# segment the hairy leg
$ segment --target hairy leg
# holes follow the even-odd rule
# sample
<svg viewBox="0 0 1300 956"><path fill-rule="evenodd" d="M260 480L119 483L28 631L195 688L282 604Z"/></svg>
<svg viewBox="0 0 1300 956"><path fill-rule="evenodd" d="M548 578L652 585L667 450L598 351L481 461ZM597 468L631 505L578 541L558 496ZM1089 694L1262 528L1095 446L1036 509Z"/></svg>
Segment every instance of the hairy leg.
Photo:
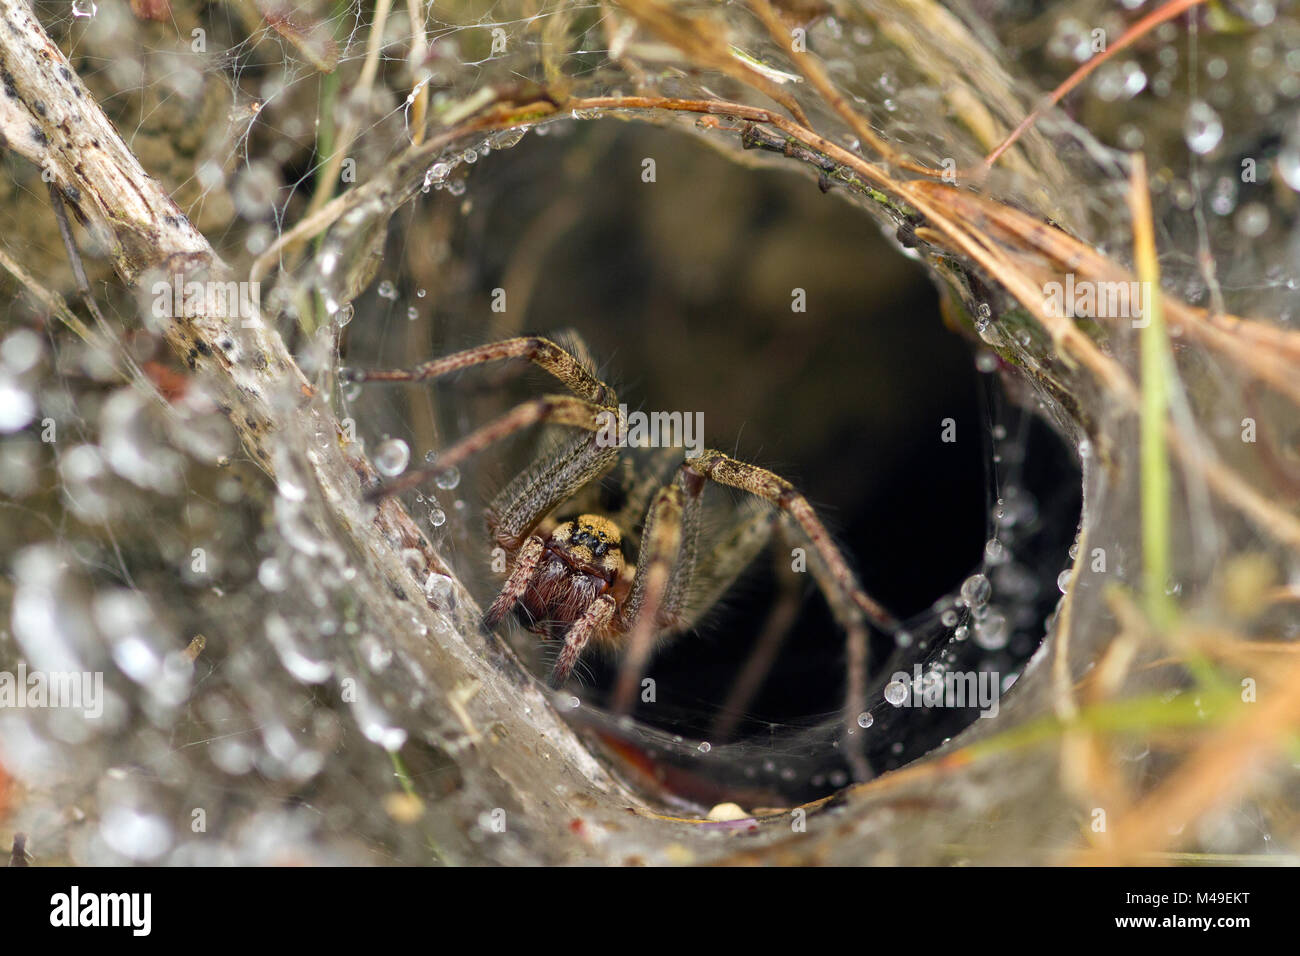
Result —
<svg viewBox="0 0 1300 956"><path fill-rule="evenodd" d="M359 382L421 382L484 363L524 358L555 377L575 394L571 396L548 395L520 405L446 449L432 465L408 470L399 477L370 490L366 496L372 500L405 491L460 464L466 458L515 433L535 425L559 425L581 428L593 434L549 447L545 455L510 482L487 510L490 529L500 545L515 550L550 510L613 466L619 456L618 444L604 439L622 435L624 426L614 390L597 377L588 350L574 332L558 335L568 347L539 336L519 337L468 349L404 370L346 369L344 379Z"/></svg>
<svg viewBox="0 0 1300 956"><path fill-rule="evenodd" d="M594 600L581 617L571 625L564 638L562 647L549 679L550 687L559 688L566 682L589 640L594 634L608 625L613 619L616 608L616 603L613 597L607 594Z"/></svg>
<svg viewBox="0 0 1300 956"><path fill-rule="evenodd" d="M769 470L733 458L719 451L707 450L699 457L686 460L685 468L701 477L742 490L771 502L782 510L812 545L809 566L832 611L846 633L847 658L844 715L846 737L854 736L857 716L865 705L868 635L865 620L870 620L887 633L896 632L898 621L862 589L847 562L807 499L789 482ZM856 742L861 738L853 737L846 753L855 777L862 778L869 773Z"/></svg>
<svg viewBox="0 0 1300 956"><path fill-rule="evenodd" d="M533 535L526 539L516 556L514 567L498 595L484 617L484 624L490 629L494 629L524 595L538 568L544 551L544 542L539 536Z"/></svg>
<svg viewBox="0 0 1300 956"><path fill-rule="evenodd" d="M713 739L718 741L730 739L737 725L764 684L776 661L778 655L797 618L803 594L803 583L782 555L776 555L777 597L765 620L760 634L746 658L745 663L713 723L711 732Z"/></svg>
<svg viewBox="0 0 1300 956"><path fill-rule="evenodd" d="M621 625L628 630L614 701L615 712L623 713L631 708L633 697L648 662L655 636L688 630L745 569L767 541L772 523L772 510L766 506L745 508L741 518L712 550L705 561L699 561L698 546L704 482L680 465L674 483L662 487L656 494L647 513L636 577L622 610Z"/></svg>
<svg viewBox="0 0 1300 956"><path fill-rule="evenodd" d="M720 535L711 549L698 563L691 577L689 593L684 596L677 623L678 630L686 630L696 626L708 611L712 609L770 541L772 528L778 513L765 501L749 498L739 506L740 514Z"/></svg>
<svg viewBox="0 0 1300 956"><path fill-rule="evenodd" d="M618 456L617 445L597 439L607 427L608 415L618 420L617 411L572 396L548 395L522 403L503 415L466 436L442 453L433 464L409 470L392 480L370 489L366 498L374 500L414 488L434 476L448 471L473 455L515 433L539 424L554 424L581 428L593 434L579 443L575 456L584 452L590 466L585 461L575 470L590 480L609 467ZM556 503L564 497L558 488L536 504L537 508ZM549 463L558 469L562 461Z"/></svg>
<svg viewBox="0 0 1300 956"><path fill-rule="evenodd" d="M690 471L709 480L745 491L771 502L796 521L824 564L836 589L882 629L891 632L897 629L898 621L862 589L842 553L833 542L829 533L806 498L796 490L792 484L769 470L736 459L720 451L707 450L701 456L685 461L685 467Z"/></svg>
<svg viewBox="0 0 1300 956"><path fill-rule="evenodd" d="M835 579L819 552L814 550L807 554L807 567L827 601L835 618L845 630L845 686L843 708L843 753L855 780L859 782L869 779L871 774L863 753L865 738L856 720L866 707L866 686L868 666L869 633L861 609L836 586ZM782 534L788 544L801 541L802 529L789 514L783 515Z"/></svg>
<svg viewBox="0 0 1300 956"><path fill-rule="evenodd" d="M642 537L636 572L631 589L622 609L620 626L627 631L613 705L614 712L625 713L631 709L636 690L666 615L665 598L668 594L675 567L679 567L683 528L683 492L679 486L669 485L660 489L650 505Z"/></svg>
<svg viewBox="0 0 1300 956"><path fill-rule="evenodd" d="M532 362L559 380L576 395L598 405L617 405L615 393L575 356L551 340L540 336L525 336L474 347L407 369L389 370L345 369L341 376L348 382L417 382L430 380L452 372L489 362L521 358Z"/></svg>

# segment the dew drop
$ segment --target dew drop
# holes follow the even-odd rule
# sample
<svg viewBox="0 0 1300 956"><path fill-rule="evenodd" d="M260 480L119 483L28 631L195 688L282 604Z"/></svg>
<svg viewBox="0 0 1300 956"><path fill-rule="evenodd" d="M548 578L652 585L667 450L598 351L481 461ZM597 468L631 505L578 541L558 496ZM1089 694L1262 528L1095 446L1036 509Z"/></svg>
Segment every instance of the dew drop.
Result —
<svg viewBox="0 0 1300 956"><path fill-rule="evenodd" d="M287 579L281 564L276 558L267 558L260 563L258 570L258 581L266 590L274 592L283 591L287 585Z"/></svg>
<svg viewBox="0 0 1300 956"><path fill-rule="evenodd" d="M1126 62L1122 69L1124 84L1124 94L1130 98L1141 92L1147 86L1147 77L1144 71L1134 62Z"/></svg>
<svg viewBox="0 0 1300 956"><path fill-rule="evenodd" d="M1220 143L1224 132L1222 122L1217 112L1207 103L1197 99L1188 106L1184 122L1184 136L1188 146L1195 152L1202 155L1209 153Z"/></svg>
<svg viewBox="0 0 1300 956"><path fill-rule="evenodd" d="M975 622L975 643L986 650L997 650L1006 646L1008 639L1008 629L1005 617L997 612L991 612L982 619Z"/></svg>
<svg viewBox="0 0 1300 956"><path fill-rule="evenodd" d="M169 849L172 839L171 827L163 817L120 806L113 806L105 811L100 827L100 833L105 843L116 852L134 860L148 861L156 859Z"/></svg>
<svg viewBox="0 0 1300 956"><path fill-rule="evenodd" d="M114 504L109 492L109 480L103 458L97 445L81 444L73 447L60 458L58 468L63 484L64 495L73 511L86 521L105 520L114 511Z"/></svg>
<svg viewBox="0 0 1300 956"><path fill-rule="evenodd" d="M390 649L382 645L378 639L372 634L366 634L361 638L359 645L371 670L377 673L386 669L392 662L393 654Z"/></svg>
<svg viewBox="0 0 1300 956"><path fill-rule="evenodd" d="M0 345L0 359L14 374L21 374L30 370L40 359L44 350L43 340L33 331L23 328L8 335Z"/></svg>
<svg viewBox="0 0 1300 956"><path fill-rule="evenodd" d="M410 450L406 442L400 439L389 439L380 443L377 447L374 454L374 465L379 472L388 477L394 477L405 471L410 459Z"/></svg>
<svg viewBox="0 0 1300 956"><path fill-rule="evenodd" d="M1293 190L1300 192L1300 129L1296 129L1288 138L1277 159L1279 173L1286 184Z"/></svg>
<svg viewBox="0 0 1300 956"><path fill-rule="evenodd" d="M267 162L259 161L250 164L237 175L231 194L236 211L246 219L255 221L270 218L273 213L282 184L277 169ZM327 274L322 263L322 274Z"/></svg>
<svg viewBox="0 0 1300 956"><path fill-rule="evenodd" d="M1078 19L1066 17L1057 21L1052 35L1049 40L1047 49L1050 55L1062 59L1067 59L1082 63L1091 56L1090 32L1087 26Z"/></svg>
<svg viewBox="0 0 1300 956"><path fill-rule="evenodd" d="M869 712L865 711L858 715L857 720L858 726L864 729L870 728L874 721L873 715Z"/></svg>
<svg viewBox="0 0 1300 956"><path fill-rule="evenodd" d="M6 371L0 371L0 432L13 433L25 428L35 415L37 405L30 393L19 385Z"/></svg>
<svg viewBox="0 0 1300 956"><path fill-rule="evenodd" d="M1236 206L1237 193L1235 180L1229 177L1221 177L1210 192L1210 207L1218 215L1224 216L1232 213Z"/></svg>
<svg viewBox="0 0 1300 956"><path fill-rule="evenodd" d="M967 578L961 585L960 592L963 601L970 607L975 608L984 605L991 595L991 584L985 575L976 573Z"/></svg>
<svg viewBox="0 0 1300 956"><path fill-rule="evenodd" d="M424 585L424 591L427 598L440 606L445 607L449 602L453 588L453 583L451 577L432 571L427 578Z"/></svg>
<svg viewBox="0 0 1300 956"><path fill-rule="evenodd" d="M1235 227L1238 234L1248 238L1258 238L1268 229L1270 218L1268 208L1261 203L1251 202L1242 206L1235 217Z"/></svg>
<svg viewBox="0 0 1300 956"><path fill-rule="evenodd" d="M282 474L277 481L277 492L288 502L300 502L305 500L307 493L305 488L290 476Z"/></svg>
<svg viewBox="0 0 1300 956"><path fill-rule="evenodd" d="M527 127L518 127L500 131L494 134L490 138L490 143L493 148L500 149L510 148L518 144L523 138L527 131Z"/></svg>
<svg viewBox="0 0 1300 956"><path fill-rule="evenodd" d="M904 683L897 681L892 681L884 688L884 697L887 702L896 707L902 706L908 695L908 688Z"/></svg>

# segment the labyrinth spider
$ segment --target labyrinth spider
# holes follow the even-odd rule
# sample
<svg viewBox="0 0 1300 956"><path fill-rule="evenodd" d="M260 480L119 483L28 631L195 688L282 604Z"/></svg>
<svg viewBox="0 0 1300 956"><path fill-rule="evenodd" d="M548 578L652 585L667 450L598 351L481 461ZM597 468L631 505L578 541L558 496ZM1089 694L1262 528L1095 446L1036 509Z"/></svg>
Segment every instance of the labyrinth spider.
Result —
<svg viewBox="0 0 1300 956"><path fill-rule="evenodd" d="M607 440L613 424L624 437L628 427L614 390L598 378L594 363L577 335L565 332L554 340L535 336L514 338L460 351L406 370L346 369L340 374L351 382L421 382L488 362L523 358L553 376L573 394L543 396L521 404L473 432L440 454L435 464L412 470L370 492L372 498L408 490L506 437L534 425L566 426L544 443L535 460L498 494L485 512L489 535L512 558L507 580L484 617L487 627L494 630L512 609L527 629L560 645L549 683L562 687L589 645L622 655L613 706L621 712L628 710L652 651L659 639L691 630L766 544L776 518L787 536L804 543L808 566L848 639L847 719L854 720L864 704L868 622L892 633L897 621L864 591L811 505L788 481L767 470L712 449L684 459L678 451L671 477L622 482L625 502L616 515L578 507L577 500L620 464L620 443ZM702 494L709 481L745 491L756 499L705 554L700 547ZM639 546L634 560L624 551L639 523Z"/></svg>

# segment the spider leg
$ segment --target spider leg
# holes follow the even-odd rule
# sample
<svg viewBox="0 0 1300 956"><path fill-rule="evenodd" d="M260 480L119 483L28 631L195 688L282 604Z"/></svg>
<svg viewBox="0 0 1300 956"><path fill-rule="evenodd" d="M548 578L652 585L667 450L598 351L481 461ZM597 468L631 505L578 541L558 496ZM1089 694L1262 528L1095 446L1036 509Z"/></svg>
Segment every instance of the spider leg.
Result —
<svg viewBox="0 0 1300 956"><path fill-rule="evenodd" d="M525 540L516 557L514 567L498 595L484 617L484 624L490 631L495 628L526 592L539 567L544 550L544 542L538 535L531 535Z"/></svg>
<svg viewBox="0 0 1300 956"><path fill-rule="evenodd" d="M701 456L686 460L684 467L698 476L748 492L773 503L795 523L812 545L809 566L833 613L847 633L847 676L844 715L846 733L853 733L857 717L865 705L865 692L868 635L865 620L869 619L890 634L898 629L898 621L864 591L807 499L786 480L766 469L733 458L720 451L707 450ZM847 756L855 777L864 778L869 772L857 746L847 748Z"/></svg>
<svg viewBox="0 0 1300 956"><path fill-rule="evenodd" d="M618 714L629 710L658 633L688 631L751 562L767 540L772 522L770 508L750 509L702 563L697 556L704 482L681 465L675 483L661 488L650 507L642 534L642 551L631 591L623 606L620 625L630 630L623 654L613 707Z"/></svg>
<svg viewBox="0 0 1300 956"><path fill-rule="evenodd" d="M807 555L807 567L825 596L834 616L846 632L846 683L843 707L843 718L845 734L843 753L857 782L870 779L871 773L862 751L866 738L858 734L857 718L866 708L866 686L869 636L861 610L845 595L837 589L833 576L818 552L815 550ZM783 537L789 542L798 540L802 530L790 515L784 515L782 525Z"/></svg>
<svg viewBox="0 0 1300 956"><path fill-rule="evenodd" d="M682 630L693 628L712 609L769 542L776 513L767 502L752 498L740 507L741 514L728 529L724 531L710 552L699 561L692 575L686 605L682 610L678 627Z"/></svg>
<svg viewBox="0 0 1300 956"><path fill-rule="evenodd" d="M578 491L602 476L618 462L621 449L610 442L599 424L596 431L555 445L519 474L494 498L484 514L491 532L498 542L507 548L514 548L554 508L573 497ZM597 411L598 420L610 421L605 416L616 416L620 429L623 423L616 410Z"/></svg>
<svg viewBox="0 0 1300 956"><path fill-rule="evenodd" d="M516 477L495 499L486 514L491 532L502 546L516 549L546 514L589 482L608 471L618 459L618 441L605 440L623 437L625 427L614 390L598 378L586 347L574 332L558 335L564 345L539 336L518 337L468 349L404 370L346 369L342 377L355 382L420 382L483 363L524 358L555 377L577 396L546 396L520 405L456 443L432 465L410 470L397 478L369 491L367 497L373 500L413 488L431 476L446 471L495 442L534 424L570 425L595 433L549 447L542 460Z"/></svg>
<svg viewBox="0 0 1300 956"><path fill-rule="evenodd" d="M520 358L527 359L556 378L577 395L599 405L617 405L613 390L599 379L575 356L551 340L538 336L525 336L487 344L451 354L408 369L386 370L373 370L350 368L343 370L342 377L349 382L417 382L430 380L455 371L489 362Z"/></svg>
<svg viewBox="0 0 1300 956"><path fill-rule="evenodd" d="M736 459L720 451L706 450L701 456L686 460L684 467L692 473L715 482L742 490L771 502L796 521L824 564L836 589L879 627L890 632L896 631L899 625L896 619L861 588L843 555L805 497L789 482L769 470Z"/></svg>
<svg viewBox="0 0 1300 956"><path fill-rule="evenodd" d="M622 610L619 624L629 632L624 647L613 703L615 713L625 713L630 710L636 690L650 655L656 635L662 631L663 617L673 614L672 604L664 604L676 569L682 567L680 556L683 540L683 490L677 485L667 485L660 489L651 503L642 535L642 547L631 589Z"/></svg>
<svg viewBox="0 0 1300 956"><path fill-rule="evenodd" d="M764 622L762 629L733 685L714 720L711 733L716 740L730 739L738 723L763 685L776 662L778 655L798 616L803 590L799 576L784 558L777 554L775 563L777 578L777 597Z"/></svg>
<svg viewBox="0 0 1300 956"><path fill-rule="evenodd" d="M579 619L573 623L565 634L561 651L549 679L550 687L559 689L569 677L582 652L592 636L611 622L616 611L616 601L611 595L605 594L593 601Z"/></svg>
<svg viewBox="0 0 1300 956"><path fill-rule="evenodd" d="M435 463L406 471L397 478L374 487L367 492L366 497L373 500L393 495L417 486L433 476L447 471L494 443L530 426L545 423L573 426L597 433L609 428L607 415L617 417L617 411L574 396L548 395L522 403L500 417L476 430L442 453ZM611 461L617 456L617 446L597 441L583 441L604 452Z"/></svg>
<svg viewBox="0 0 1300 956"><path fill-rule="evenodd" d="M650 504L658 491L671 481L682 461L681 448L669 446L644 449L635 454L629 453L620 457L617 472L613 473L617 487L614 498L601 497L593 506L607 514L616 525L625 528L635 528L645 522Z"/></svg>

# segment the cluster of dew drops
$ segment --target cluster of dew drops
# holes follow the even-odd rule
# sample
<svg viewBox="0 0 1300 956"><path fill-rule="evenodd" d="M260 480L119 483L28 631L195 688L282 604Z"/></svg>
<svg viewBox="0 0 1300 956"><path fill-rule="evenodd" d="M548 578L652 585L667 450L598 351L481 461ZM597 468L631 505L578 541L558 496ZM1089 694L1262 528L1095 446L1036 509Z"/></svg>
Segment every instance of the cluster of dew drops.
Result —
<svg viewBox="0 0 1300 956"><path fill-rule="evenodd" d="M981 568L963 581L955 593L941 598L932 606L942 630L940 639L948 641L948 651L934 656L919 677L889 680L882 690L883 702L896 708L903 707L914 694L922 693L930 683L942 682L947 665L956 661L955 645L969 641L991 655L1006 649L1017 629L1040 625L1032 609L1038 586L1034 573L1014 559L1016 534L1036 523L1037 505L1032 495L1009 482L991 509L995 533L986 541ZM1001 449L1010 438L1004 425L995 422L991 428L994 445L994 463L1002 462ZM918 641L909 630L899 630L894 641L900 649L915 646L924 652L927 641ZM997 370L997 359L992 353L981 350L976 357L976 367L986 375ZM857 716L857 727L866 730L876 722L871 710L865 710ZM1058 590L1065 596L1071 581L1068 567L1055 579ZM999 690L1005 692L1019 675L1014 671L1003 676ZM1093 452L1086 439L1079 446L1080 457L1087 459ZM1078 539L1068 553L1072 562L1077 556ZM983 324L988 324L988 314L983 315ZM999 601L993 600L997 589Z"/></svg>
<svg viewBox="0 0 1300 956"><path fill-rule="evenodd" d="M377 471L386 478L394 478L406 472L412 457L408 443L400 438L386 437L376 446L372 460ZM434 495L417 492L415 499L418 505L427 509L427 519L432 528L440 528L447 522L447 515ZM460 482L460 474L458 468L452 467L435 473L433 483L439 490L450 491L456 489ZM425 456L426 465L436 465L437 453L431 450Z"/></svg>
<svg viewBox="0 0 1300 956"><path fill-rule="evenodd" d="M972 639L976 645L990 652L1004 648L1009 641L1010 629L1005 615L992 604L993 584L982 570L968 576L959 587L957 595L936 602L940 623L954 642L960 643ZM913 693L922 689L896 679L885 685L882 696L885 702L895 707L902 707ZM1005 548L995 536L987 542L985 550L986 565L1006 561ZM944 663L938 658L920 678L922 682L937 682L943 678ZM911 647L915 639L909 630L901 630L895 634L895 642L901 648ZM858 726L866 730L874 724L874 718L870 711L863 711L857 718ZM1000 500L996 510L1005 510L1006 504Z"/></svg>
<svg viewBox="0 0 1300 956"><path fill-rule="evenodd" d="M421 189L426 194L434 190L446 190L451 196L463 196L466 190L465 178L453 177L455 170L462 165L473 165L493 151L513 147L522 140L527 130L523 128L511 128L493 133L479 144L469 146L458 152L444 154L425 171ZM540 126L536 128L537 135L545 135L546 126Z"/></svg>
<svg viewBox="0 0 1300 956"><path fill-rule="evenodd" d="M1259 30L1246 40L1245 56L1234 68L1252 71L1239 91L1228 85L1234 65L1221 55L1196 56L1185 48L1185 28L1174 22L1163 23L1152 32L1160 45L1154 52L1155 62L1148 70L1134 57L1115 57L1100 65L1090 82L1091 93L1100 101L1111 104L1131 100L1142 94L1165 100L1186 88L1188 71L1194 71L1195 92L1183 107L1181 130L1186 147L1197 157L1209 156L1222 144L1225 134L1224 114L1246 109L1265 117L1277 112L1279 101L1300 98L1300 49L1286 49L1268 29L1278 17L1275 0L1243 0L1233 8ZM1270 226L1269 208L1260 201L1238 204L1239 176L1222 175L1209 185L1208 203L1213 214L1222 217L1233 216L1232 225L1238 234L1251 240L1264 234ZM1047 46L1048 57L1065 64L1081 64L1095 57L1095 25L1069 15L1057 20ZM1277 172L1289 188L1300 192L1300 122L1293 121L1285 131L1277 162ZM1147 139L1139 122L1128 122L1117 128L1117 145L1127 151L1141 150ZM1174 182L1173 198L1180 207L1189 208L1195 201L1195 191L1189 182ZM1147 4L1147 0L1120 0L1126 11L1135 11Z"/></svg>
<svg viewBox="0 0 1300 956"><path fill-rule="evenodd" d="M464 179L452 176L460 164L472 165L496 150L513 147L523 139L526 129L512 128L493 133L480 143L441 157L426 170L421 187L423 193L444 189L452 196L462 196L466 188ZM400 438L385 436L375 448L372 458L376 470L386 478L393 478L405 473L411 463L411 449L407 442ZM447 514L435 495L418 492L415 499L431 527L437 529L447 524ZM453 467L436 473L432 482L439 490L452 491L460 484L459 470ZM435 600L446 595L450 588L450 580L441 575L432 575L425 591L436 590L437 594L430 594ZM400 297L400 292L393 280L385 279L378 284L377 293L382 299L396 303ZM406 317L413 322L419 317L419 310L414 304L406 309ZM430 466L436 464L436 451L428 451L424 462ZM350 386L349 397L355 397L361 387L359 383ZM424 299L428 292L422 288L416 291L416 298ZM544 126L535 130L540 136L547 131ZM458 500L455 507L463 509L464 503Z"/></svg>

